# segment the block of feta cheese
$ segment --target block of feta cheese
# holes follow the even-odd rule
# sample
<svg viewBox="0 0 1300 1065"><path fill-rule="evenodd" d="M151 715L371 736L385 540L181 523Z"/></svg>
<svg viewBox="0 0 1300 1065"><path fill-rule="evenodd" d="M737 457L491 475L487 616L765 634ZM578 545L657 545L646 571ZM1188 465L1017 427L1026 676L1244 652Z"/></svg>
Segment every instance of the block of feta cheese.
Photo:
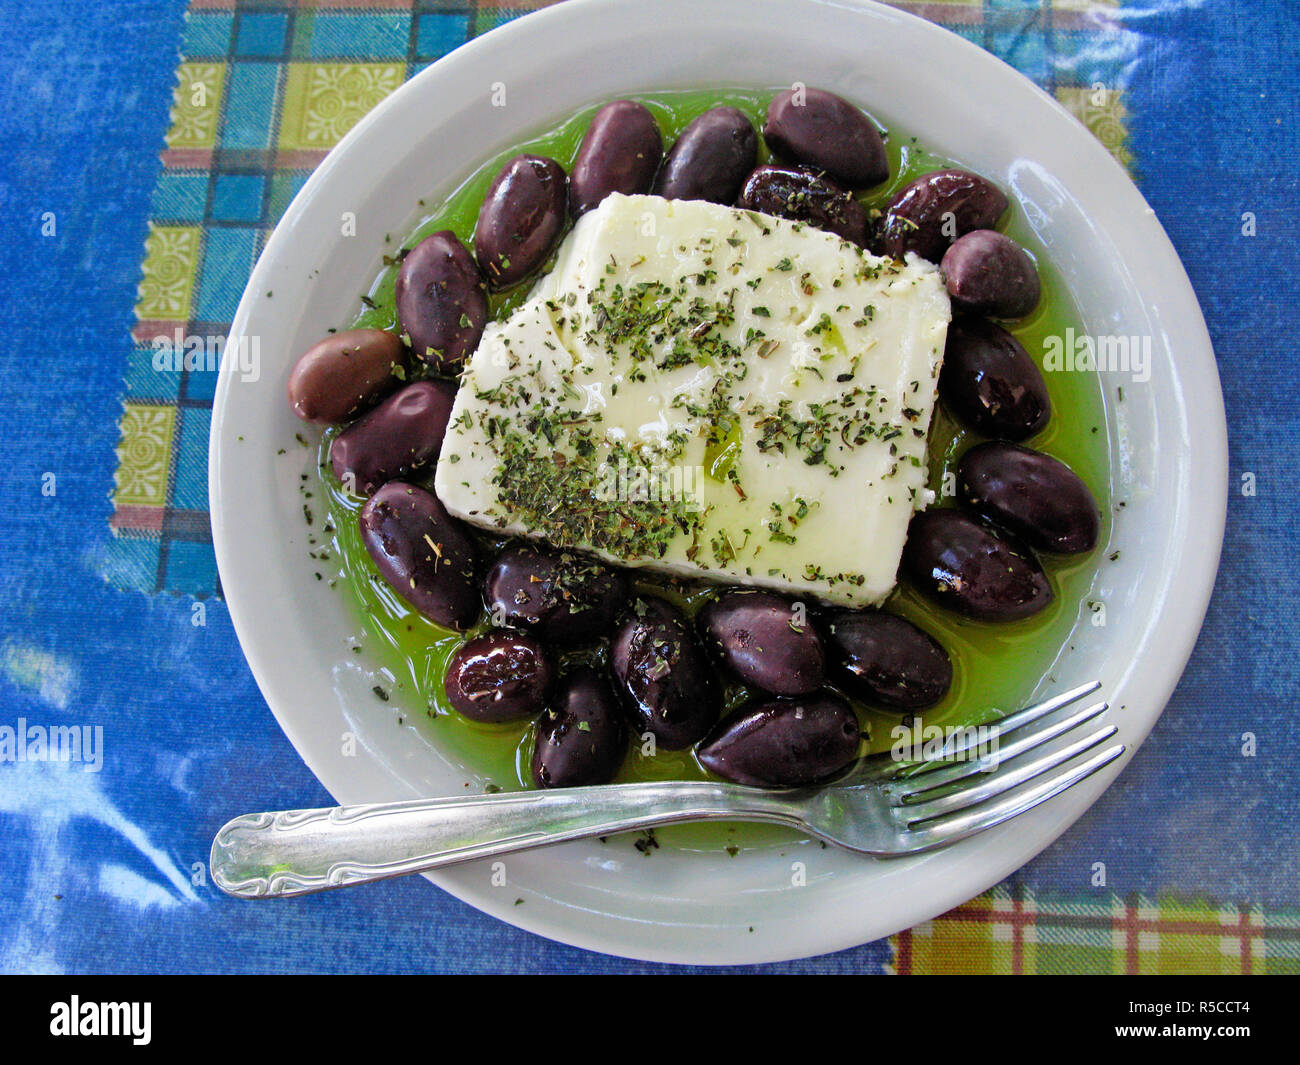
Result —
<svg viewBox="0 0 1300 1065"><path fill-rule="evenodd" d="M435 491L451 513L477 526L587 551L622 566L649 567L680 576L759 586L847 605L878 605L893 588L910 517L928 503L926 442L950 314L948 297L936 268L920 260L887 261L812 226L709 203L615 194L580 219L561 246L554 268L504 321L490 324L464 370L436 471Z"/></svg>

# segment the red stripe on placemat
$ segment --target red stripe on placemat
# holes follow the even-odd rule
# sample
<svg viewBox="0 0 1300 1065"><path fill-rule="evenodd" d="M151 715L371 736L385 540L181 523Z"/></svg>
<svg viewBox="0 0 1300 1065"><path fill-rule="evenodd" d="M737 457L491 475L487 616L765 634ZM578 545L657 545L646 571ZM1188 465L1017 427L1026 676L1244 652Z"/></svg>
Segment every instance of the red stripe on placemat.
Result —
<svg viewBox="0 0 1300 1065"><path fill-rule="evenodd" d="M207 148L167 148L161 154L161 159L164 167L173 170L206 170L211 168L213 154L212 150Z"/></svg>
<svg viewBox="0 0 1300 1065"><path fill-rule="evenodd" d="M414 0L298 0L295 6L301 9L369 9L383 10L400 9L411 9L414 5Z"/></svg>
<svg viewBox="0 0 1300 1065"><path fill-rule="evenodd" d="M159 534L162 528L166 508L161 506L127 505L118 505L109 521L111 528L118 532L143 532Z"/></svg>
<svg viewBox="0 0 1300 1065"><path fill-rule="evenodd" d="M1125 901L1123 918L1112 918L1112 929L1121 929L1125 932L1124 955L1125 973L1129 975L1137 975L1139 967L1138 932L1138 909L1136 904Z"/></svg>
<svg viewBox="0 0 1300 1065"><path fill-rule="evenodd" d="M1253 936L1262 932L1262 928L1257 929L1251 925L1249 910L1243 907L1239 913L1238 927L1240 943L1240 951L1241 971L1242 975L1253 975Z"/></svg>
<svg viewBox="0 0 1300 1065"><path fill-rule="evenodd" d="M1014 892L1012 898L1012 912L1011 916L1012 934L1011 975L1024 975L1024 938L1023 929L1026 916L1023 905L1023 888L1017 887Z"/></svg>
<svg viewBox="0 0 1300 1065"><path fill-rule="evenodd" d="M947 3L925 2L892 2L890 6L943 25L978 25L984 21L983 10L978 5L955 7Z"/></svg>
<svg viewBox="0 0 1300 1065"><path fill-rule="evenodd" d="M911 929L907 929L897 934L896 939L897 944L895 962L895 969L896 975L912 975L913 969L913 937Z"/></svg>
<svg viewBox="0 0 1300 1065"><path fill-rule="evenodd" d="M137 344L144 345L152 344L156 338L162 337L173 341L178 328L184 337L186 331L186 323L174 320L138 320L131 329L132 338Z"/></svg>
<svg viewBox="0 0 1300 1065"><path fill-rule="evenodd" d="M273 163L273 168L279 170L314 170L329 152L325 149L299 149L295 150L276 151Z"/></svg>

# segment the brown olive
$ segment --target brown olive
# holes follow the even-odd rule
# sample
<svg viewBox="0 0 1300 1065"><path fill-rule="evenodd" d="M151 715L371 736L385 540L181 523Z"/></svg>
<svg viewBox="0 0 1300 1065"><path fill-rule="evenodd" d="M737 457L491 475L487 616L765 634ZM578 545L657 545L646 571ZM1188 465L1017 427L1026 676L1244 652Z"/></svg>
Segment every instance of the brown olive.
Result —
<svg viewBox="0 0 1300 1065"><path fill-rule="evenodd" d="M847 768L856 759L860 744L860 732L856 717L846 701L826 692L793 699L782 699L744 707L724 717L698 747L697 758L707 770L732 782L762 787L793 787L819 783Z"/></svg>
<svg viewBox="0 0 1300 1065"><path fill-rule="evenodd" d="M876 124L851 103L825 90L801 87L776 94L768 108L763 133L769 147L778 156L822 171L834 181L849 188L864 188L880 184L890 176L884 140Z"/></svg>
<svg viewBox="0 0 1300 1065"><path fill-rule="evenodd" d="M941 272L954 307L965 312L1009 319L1025 317L1037 307L1041 294L1041 285L1034 261L1014 240L994 230L975 230L960 237L948 249L941 262Z"/></svg>
<svg viewBox="0 0 1300 1065"><path fill-rule="evenodd" d="M962 423L984 436L1020 441L1034 435L1045 427L1051 414L1051 401L1042 373L1024 348L1013 335L990 321L969 317L957 317L950 323L938 391L946 405Z"/></svg>
<svg viewBox="0 0 1300 1065"><path fill-rule="evenodd" d="M630 195L649 192L662 157L662 137L654 116L644 105L628 100L616 100L597 111L581 144L574 163L569 185L570 208L575 217L595 207L612 192Z"/></svg>
<svg viewBox="0 0 1300 1065"><path fill-rule="evenodd" d="M395 298L397 314L416 357L444 370L455 370L477 346L488 317L488 297L482 278L472 256L452 231L444 230L426 237L403 257L395 284Z"/></svg>
<svg viewBox="0 0 1300 1065"><path fill-rule="evenodd" d="M614 779L625 757L627 748L627 727L606 676L588 667L581 667L561 679L555 698L538 720L531 763L533 780L541 788L556 788L604 784Z"/></svg>
<svg viewBox="0 0 1300 1065"><path fill-rule="evenodd" d="M524 633L496 630L469 640L454 652L448 661L444 679L445 690L449 701L458 712L475 721L496 723L536 716L543 708L552 683L554 667L543 646L534 638Z"/></svg>
<svg viewBox="0 0 1300 1065"><path fill-rule="evenodd" d="M1095 498L1081 479L1068 466L1050 456L1016 444L1001 442L988 442L972 447L962 458L957 469L958 497L963 504L1039 551L1069 554L1091 551L1096 545L1100 534L1100 514Z"/></svg>
<svg viewBox="0 0 1300 1065"><path fill-rule="evenodd" d="M1008 206L1006 196L983 177L963 170L949 169L925 174L911 182L894 196L887 207L881 223L879 241L883 254L900 259L910 250L937 265L951 243L962 235L973 230L993 228Z"/></svg>
<svg viewBox="0 0 1300 1065"><path fill-rule="evenodd" d="M903 618L876 610L839 610L826 617L827 648L832 661L832 676L848 694L878 708L901 712L912 712L933 706L947 694L953 680L953 667L949 655L931 635Z"/></svg>
<svg viewBox="0 0 1300 1065"><path fill-rule="evenodd" d="M698 620L706 645L740 680L777 695L807 695L821 686L824 676L824 655L822 642L808 614L807 605L771 592L735 589L725 593L702 610Z"/></svg>
<svg viewBox="0 0 1300 1065"><path fill-rule="evenodd" d="M434 495L417 486L393 480L378 490L362 509L359 520L362 540L382 576L398 595L426 617L444 627L464 631L480 616L481 606L475 574L475 551L471 538Z"/></svg>
<svg viewBox="0 0 1300 1065"><path fill-rule="evenodd" d="M682 613L665 600L649 596L636 599L615 632L610 649L610 667L619 696L637 734L651 734L660 746L671 750L684 749L699 740L716 720L719 706L719 694L713 671Z"/></svg>
<svg viewBox="0 0 1300 1065"><path fill-rule="evenodd" d="M515 157L506 163L490 185L480 210L474 237L476 258L492 289L504 289L521 281L546 261L559 239L565 224L568 200L567 177L561 165L551 158L525 154Z"/></svg>
<svg viewBox="0 0 1300 1065"><path fill-rule="evenodd" d="M987 621L1011 621L1029 617L1045 609L1053 599L1052 587L1038 562L1029 550L994 533L958 509L940 509L921 512L912 519L902 560L903 568L913 585L931 601L969 617Z"/></svg>
<svg viewBox="0 0 1300 1065"><path fill-rule="evenodd" d="M670 149L654 185L655 194L669 199L704 200L726 205L733 204L745 178L754 167L757 160L758 139L750 120L735 107L719 106L705 112L687 126Z"/></svg>
<svg viewBox="0 0 1300 1065"><path fill-rule="evenodd" d="M396 334L376 329L354 329L332 334L314 345L300 357L290 375L287 388L290 404L297 415L307 421L334 424L343 422L367 409L397 387L405 375L406 349Z"/></svg>
<svg viewBox="0 0 1300 1065"><path fill-rule="evenodd" d="M756 168L746 180L735 206L807 223L861 246L866 244L869 226L866 210L849 193L826 178L806 169L768 164Z"/></svg>
<svg viewBox="0 0 1300 1065"><path fill-rule="evenodd" d="M448 381L426 380L411 383L391 396L340 433L331 443L330 458L334 473L349 491L365 496L386 482L426 468L436 462L455 398L456 386Z"/></svg>

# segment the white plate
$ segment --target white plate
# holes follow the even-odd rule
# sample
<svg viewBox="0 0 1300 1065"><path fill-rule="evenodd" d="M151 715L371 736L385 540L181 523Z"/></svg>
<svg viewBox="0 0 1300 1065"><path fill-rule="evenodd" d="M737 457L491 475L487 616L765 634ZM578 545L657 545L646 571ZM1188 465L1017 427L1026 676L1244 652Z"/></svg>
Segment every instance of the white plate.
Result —
<svg viewBox="0 0 1300 1065"><path fill-rule="evenodd" d="M283 396L292 359L331 327L342 325L380 265L384 233L408 233L417 217L417 198L434 204L483 161L587 105L643 90L807 83L838 92L1009 189L1076 298L1089 333L1152 337L1152 377L1144 386L1121 374L1106 382L1107 396L1124 384L1126 402L1107 404L1107 424L1124 511L1115 522L1120 561L1102 566L1092 596L1108 603L1106 627L1084 626L1058 675L1062 686L1100 677L1130 757L1155 722L1186 663L1207 607L1222 539L1227 481L1225 422L1213 353L1194 294L1163 229L1121 168L1081 125L1022 76L975 46L929 23L877 4L816 0L571 0L477 38L419 75L380 105L331 153L297 196L266 247L239 308L229 343L257 336L264 365L255 383L223 372L212 416L210 489L215 546L224 590L239 638L261 690L289 738L326 788L342 803L463 792L466 776L371 695L372 676L345 644L355 625L340 598L313 577L297 481L312 460L291 442L299 428ZM992 886L1038 853L1085 811L1121 769L1119 764L1009 825L920 859L880 862L807 845L740 856L660 851L647 860L630 847L577 843L512 857L499 887L484 862L441 871L430 878L459 898L510 923L573 945L637 958L698 963L766 962L833 951L882 937L938 914ZM343 213L355 212L358 236L340 236ZM807 884L794 887L793 861L804 862ZM359 738L356 757L343 754L345 732ZM507 107L491 106L496 84L505 86Z"/></svg>

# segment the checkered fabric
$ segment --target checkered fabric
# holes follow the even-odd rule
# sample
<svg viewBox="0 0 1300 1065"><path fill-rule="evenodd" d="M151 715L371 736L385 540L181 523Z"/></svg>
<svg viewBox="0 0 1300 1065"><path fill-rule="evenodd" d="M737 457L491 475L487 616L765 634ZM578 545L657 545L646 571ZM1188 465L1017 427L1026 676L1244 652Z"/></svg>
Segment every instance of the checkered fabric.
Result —
<svg viewBox="0 0 1300 1065"><path fill-rule="evenodd" d="M899 974L1213 974L1217 975L1300 974L1300 911L1266 912L1257 907L1242 907L1213 902L1114 896L1051 898L1001 886L951 911L891 938L894 971Z"/></svg>
<svg viewBox="0 0 1300 1065"><path fill-rule="evenodd" d="M247 279L271 229L318 162L364 114L407 79L468 39L543 5L546 0L487 5L412 0L190 0L170 126L154 196L124 391L111 539L104 557L104 576L116 587L207 596L218 592L207 504L207 443L219 352ZM896 4L943 25L992 51L1042 85L1085 122L1125 165L1131 165L1123 88L1132 37L1110 17L1118 0L949 0Z"/></svg>

